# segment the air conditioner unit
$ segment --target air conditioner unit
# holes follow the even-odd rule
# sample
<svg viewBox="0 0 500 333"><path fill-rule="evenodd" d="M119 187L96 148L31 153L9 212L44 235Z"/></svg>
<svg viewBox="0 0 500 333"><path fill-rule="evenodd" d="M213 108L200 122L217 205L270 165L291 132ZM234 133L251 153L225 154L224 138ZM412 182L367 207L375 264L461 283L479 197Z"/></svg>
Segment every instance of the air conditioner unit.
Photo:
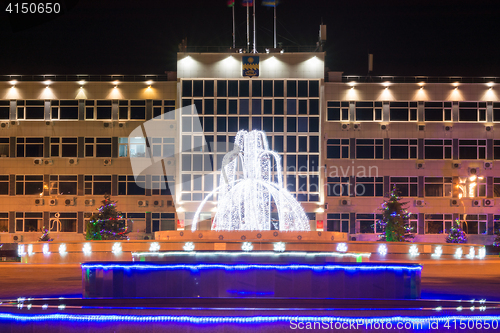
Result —
<svg viewBox="0 0 500 333"><path fill-rule="evenodd" d="M492 131L493 130L493 126L485 126L485 130L488 132Z"/></svg>
<svg viewBox="0 0 500 333"><path fill-rule="evenodd" d="M491 162L484 162L483 166L484 168L484 169L488 170L492 169L493 165L493 163Z"/></svg>
<svg viewBox="0 0 500 333"><path fill-rule="evenodd" d="M108 166L112 164L112 160L110 159L104 159L103 161L103 165L106 166Z"/></svg>
<svg viewBox="0 0 500 333"><path fill-rule="evenodd" d="M66 207L67 206L75 206L75 200L74 198L72 199L65 199L64 203Z"/></svg>
<svg viewBox="0 0 500 333"><path fill-rule="evenodd" d="M350 128L350 124L344 123L342 124L341 125L341 129L344 131L348 131Z"/></svg>
<svg viewBox="0 0 500 333"><path fill-rule="evenodd" d="M1 122L0 124L0 128L8 128L10 127L10 123L8 122Z"/></svg>
<svg viewBox="0 0 500 333"><path fill-rule="evenodd" d="M48 126L53 126L54 124L54 122L52 121L47 121L44 123Z"/></svg>
<svg viewBox="0 0 500 333"><path fill-rule="evenodd" d="M380 130L387 130L389 129L389 125L387 124L381 124L380 126Z"/></svg>
<svg viewBox="0 0 500 333"><path fill-rule="evenodd" d="M174 206L173 205L173 201L171 200L167 200L167 205L165 206L170 207Z"/></svg>
<svg viewBox="0 0 500 333"><path fill-rule="evenodd" d="M118 125L119 128L125 128L126 126L126 122L119 122Z"/></svg>
<svg viewBox="0 0 500 333"><path fill-rule="evenodd" d="M451 132L453 130L453 126L447 125L444 126L444 131L449 132Z"/></svg>
<svg viewBox="0 0 500 333"><path fill-rule="evenodd" d="M138 200L137 203L138 206L141 207L146 207L148 206L148 202L144 200Z"/></svg>
<svg viewBox="0 0 500 333"><path fill-rule="evenodd" d="M42 198L38 198L34 200L35 207L36 206L40 206L44 205L44 199Z"/></svg>
<svg viewBox="0 0 500 333"><path fill-rule="evenodd" d="M95 202L94 199L85 199L84 203L86 207L87 206L93 206Z"/></svg>
<svg viewBox="0 0 500 333"><path fill-rule="evenodd" d="M77 165L78 163L78 159L76 158L72 158L68 159L68 164L71 165Z"/></svg>
<svg viewBox="0 0 500 333"><path fill-rule="evenodd" d="M417 127L418 131L425 131L425 125L418 125Z"/></svg>
<svg viewBox="0 0 500 333"><path fill-rule="evenodd" d="M425 163L423 162L417 162L416 164L416 168L419 169L425 169Z"/></svg>
<svg viewBox="0 0 500 333"><path fill-rule="evenodd" d="M163 207L163 200L154 200L153 202L153 206L156 207Z"/></svg>
<svg viewBox="0 0 500 333"><path fill-rule="evenodd" d="M22 242L23 240L23 236L21 235L13 235L12 238L13 242Z"/></svg>
<svg viewBox="0 0 500 333"><path fill-rule="evenodd" d="M355 123L355 125L354 123L352 127L353 129L354 130L359 130L357 131L361 130L361 124L357 123Z"/></svg>
<svg viewBox="0 0 500 333"><path fill-rule="evenodd" d="M53 164L53 160L43 160L43 164L46 165L52 165Z"/></svg>
<svg viewBox="0 0 500 333"><path fill-rule="evenodd" d="M483 206L486 207L494 207L495 205L494 200L492 199L483 199Z"/></svg>
<svg viewBox="0 0 500 333"><path fill-rule="evenodd" d="M103 127L106 128L112 128L113 126L113 122L103 122Z"/></svg>
<svg viewBox="0 0 500 333"><path fill-rule="evenodd" d="M458 199L451 199L450 202L450 206L459 206L459 202Z"/></svg>
<svg viewBox="0 0 500 333"><path fill-rule="evenodd" d="M479 168L470 168L469 166L468 171L469 175L475 175L477 176L479 172Z"/></svg>
<svg viewBox="0 0 500 333"><path fill-rule="evenodd" d="M11 120L10 125L15 126L16 125L20 125L20 122L16 120L13 121L12 122Z"/></svg>
<svg viewBox="0 0 500 333"><path fill-rule="evenodd" d="M426 206L426 204L424 200L420 199L414 201L414 206L417 207L422 207Z"/></svg>
<svg viewBox="0 0 500 333"><path fill-rule="evenodd" d="M34 165L41 165L43 164L43 160L41 159L34 159L33 162Z"/></svg>
<svg viewBox="0 0 500 333"><path fill-rule="evenodd" d="M452 168L455 169L461 169L461 163L459 162L452 162Z"/></svg>
<svg viewBox="0 0 500 333"><path fill-rule="evenodd" d="M480 207L481 205L481 201L479 200L472 200L472 207Z"/></svg>
<svg viewBox="0 0 500 333"><path fill-rule="evenodd" d="M57 204L57 200L55 199L50 199L49 201L49 205L52 206L58 205Z"/></svg>
<svg viewBox="0 0 500 333"><path fill-rule="evenodd" d="M351 200L345 199L341 199L343 200L339 200L341 201L339 202L341 206L350 206L351 204Z"/></svg>

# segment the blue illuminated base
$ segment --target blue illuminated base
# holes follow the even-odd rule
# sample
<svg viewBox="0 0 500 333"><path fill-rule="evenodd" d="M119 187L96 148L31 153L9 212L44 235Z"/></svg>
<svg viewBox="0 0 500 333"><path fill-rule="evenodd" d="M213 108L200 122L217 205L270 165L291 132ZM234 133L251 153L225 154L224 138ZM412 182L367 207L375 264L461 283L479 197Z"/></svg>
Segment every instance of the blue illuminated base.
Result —
<svg viewBox="0 0 500 333"><path fill-rule="evenodd" d="M82 264L83 298L111 297L116 298L154 297L170 297L191 298L195 297L230 298L250 297L255 298L302 298L325 299L333 298L384 299L415 299L420 298L421 266L416 264L337 263L333 264L283 263L253 263L249 264L235 263L183 263L179 259L177 263L159 262L142 263L138 262L94 262Z"/></svg>

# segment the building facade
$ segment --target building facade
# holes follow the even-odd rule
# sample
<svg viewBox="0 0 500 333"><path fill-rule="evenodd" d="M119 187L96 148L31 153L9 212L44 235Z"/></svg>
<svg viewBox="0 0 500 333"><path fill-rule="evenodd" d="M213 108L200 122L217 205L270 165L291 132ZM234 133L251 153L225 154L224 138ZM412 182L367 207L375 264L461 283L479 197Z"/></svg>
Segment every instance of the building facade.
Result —
<svg viewBox="0 0 500 333"><path fill-rule="evenodd" d="M154 238L154 231L188 229L200 202L218 186L223 155L234 149L232 143L237 130L264 130L270 147L281 155L285 186L301 203L309 217L312 230L341 231L358 240L376 240L380 230L377 226L382 201L393 186L398 188L411 213L417 241L442 242L453 220L461 220L471 242L490 245L500 225L495 201L500 202L500 137L495 128L500 119L500 104L497 92L498 79L363 77L350 77L331 72L325 74L323 53L285 53L249 54L232 53L178 53L177 73L159 76L79 76L3 77L0 86L0 242L33 241L40 237L43 226L51 229L55 240L83 240L85 222L98 207L105 193L110 194L126 218L133 220L133 239ZM162 172L139 174L131 166L132 160L157 161L162 158ZM198 228L208 229L216 210L216 196L204 206ZM163 123L162 135L148 133L147 121ZM250 55L253 59L252 73L245 72ZM60 212L59 222L53 219ZM143 135L133 134L142 129Z"/></svg>

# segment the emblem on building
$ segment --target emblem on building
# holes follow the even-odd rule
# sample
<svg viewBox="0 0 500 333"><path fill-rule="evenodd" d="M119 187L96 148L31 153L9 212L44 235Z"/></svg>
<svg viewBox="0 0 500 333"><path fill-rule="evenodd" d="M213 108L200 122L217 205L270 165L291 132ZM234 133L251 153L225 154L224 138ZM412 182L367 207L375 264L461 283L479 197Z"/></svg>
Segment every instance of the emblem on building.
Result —
<svg viewBox="0 0 500 333"><path fill-rule="evenodd" d="M243 56L242 59L242 75L245 77L258 77L259 75L259 56Z"/></svg>

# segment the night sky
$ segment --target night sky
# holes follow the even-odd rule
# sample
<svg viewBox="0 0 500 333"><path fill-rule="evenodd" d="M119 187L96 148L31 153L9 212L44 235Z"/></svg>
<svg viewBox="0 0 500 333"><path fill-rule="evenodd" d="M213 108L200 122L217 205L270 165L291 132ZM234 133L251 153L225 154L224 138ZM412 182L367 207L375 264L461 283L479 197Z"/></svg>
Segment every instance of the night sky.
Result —
<svg viewBox="0 0 500 333"><path fill-rule="evenodd" d="M500 76L500 44L498 38L500 30L499 1L399 0L283 0L278 7L278 39L284 46L315 45L318 39L319 24L323 21L328 30L326 67L352 75L367 75L367 53L374 53L374 75L482 76ZM90 1L67 0L62 2L64 14L56 16L47 15L9 14L4 11L10 1L0 1L2 8L0 16L0 74L162 74L166 71L175 70L175 62L178 45L185 36L189 46L232 46L232 28L231 9L227 8L225 0L162 0L112 0ZM273 9L261 6L257 0L257 46L272 46ZM241 0L236 0L237 45L243 46L246 42L246 10L240 4Z"/></svg>

